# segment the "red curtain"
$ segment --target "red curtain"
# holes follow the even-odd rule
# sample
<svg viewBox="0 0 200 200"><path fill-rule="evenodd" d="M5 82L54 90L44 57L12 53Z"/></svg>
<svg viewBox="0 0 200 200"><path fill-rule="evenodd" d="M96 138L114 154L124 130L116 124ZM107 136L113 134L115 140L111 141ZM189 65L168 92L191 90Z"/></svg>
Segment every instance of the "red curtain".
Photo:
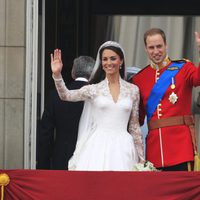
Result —
<svg viewBox="0 0 200 200"><path fill-rule="evenodd" d="M4 199L7 200L135 200L200 200L200 172L104 172L86 172L54 170L0 170L0 173L6 173L10 178L10 182L4 189Z"/></svg>

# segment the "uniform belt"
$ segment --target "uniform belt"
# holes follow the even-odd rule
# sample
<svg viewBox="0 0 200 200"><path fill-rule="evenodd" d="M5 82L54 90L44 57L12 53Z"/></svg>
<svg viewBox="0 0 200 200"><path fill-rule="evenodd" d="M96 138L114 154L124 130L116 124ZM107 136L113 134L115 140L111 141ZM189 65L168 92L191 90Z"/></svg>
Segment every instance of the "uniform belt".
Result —
<svg viewBox="0 0 200 200"><path fill-rule="evenodd" d="M177 116L165 118L154 120L152 120L148 122L148 126L149 130L157 129L160 128L169 126L184 125L188 126L191 134L191 138L193 146L194 154L196 154L198 152L196 136L195 129L195 121L192 115L187 115L185 116ZM188 164L188 171L191 171L191 164Z"/></svg>
<svg viewBox="0 0 200 200"><path fill-rule="evenodd" d="M192 115L187 115L183 116L176 116L165 118L160 119L152 120L148 122L148 129L151 130L160 128L170 126L182 125L186 125L189 126L194 125L194 119Z"/></svg>

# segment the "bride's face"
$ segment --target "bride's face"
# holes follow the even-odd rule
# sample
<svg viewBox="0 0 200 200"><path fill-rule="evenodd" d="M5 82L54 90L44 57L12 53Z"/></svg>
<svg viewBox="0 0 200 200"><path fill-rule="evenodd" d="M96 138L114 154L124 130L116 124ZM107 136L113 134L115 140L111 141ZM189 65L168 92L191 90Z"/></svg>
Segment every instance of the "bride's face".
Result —
<svg viewBox="0 0 200 200"><path fill-rule="evenodd" d="M102 54L102 63L103 69L105 72L107 74L112 75L110 74L115 74L119 73L120 67L121 63L122 65L122 60L120 58L118 54L113 51L109 49L105 49Z"/></svg>

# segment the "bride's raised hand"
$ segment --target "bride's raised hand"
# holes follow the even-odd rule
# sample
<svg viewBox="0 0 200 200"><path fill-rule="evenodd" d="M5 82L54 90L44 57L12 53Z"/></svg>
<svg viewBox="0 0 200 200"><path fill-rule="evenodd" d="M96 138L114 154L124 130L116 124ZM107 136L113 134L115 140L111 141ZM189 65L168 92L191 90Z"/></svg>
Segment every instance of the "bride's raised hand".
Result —
<svg viewBox="0 0 200 200"><path fill-rule="evenodd" d="M63 66L61 54L61 50L59 49L55 49L53 54L51 54L51 67L52 73L58 76L61 74L62 68Z"/></svg>

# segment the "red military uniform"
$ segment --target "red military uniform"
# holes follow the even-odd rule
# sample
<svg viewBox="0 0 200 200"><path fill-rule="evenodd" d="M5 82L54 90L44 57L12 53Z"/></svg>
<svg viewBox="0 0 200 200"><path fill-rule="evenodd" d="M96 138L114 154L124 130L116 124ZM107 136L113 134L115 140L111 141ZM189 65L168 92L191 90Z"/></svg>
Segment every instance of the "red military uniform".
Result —
<svg viewBox="0 0 200 200"><path fill-rule="evenodd" d="M153 130L149 130L146 140L146 159L150 161L157 167L167 167L179 164L184 162L193 161L194 156L192 143L190 131L188 126L184 125L178 125L174 126L170 126L156 129ZM192 93L192 88L200 85L200 67L195 67L193 63L186 61L184 65L176 75L173 80L175 88L169 86L165 93L163 97L160 101L150 120L160 119L168 117L176 116L191 115ZM146 106L147 100L154 85L161 75L164 72L171 62L166 66L157 70L150 66L150 65L146 67L133 77L133 83L139 87L141 96L140 115L140 122L144 121L144 119L146 112ZM170 102L170 95L173 93L178 97L175 103Z"/></svg>

